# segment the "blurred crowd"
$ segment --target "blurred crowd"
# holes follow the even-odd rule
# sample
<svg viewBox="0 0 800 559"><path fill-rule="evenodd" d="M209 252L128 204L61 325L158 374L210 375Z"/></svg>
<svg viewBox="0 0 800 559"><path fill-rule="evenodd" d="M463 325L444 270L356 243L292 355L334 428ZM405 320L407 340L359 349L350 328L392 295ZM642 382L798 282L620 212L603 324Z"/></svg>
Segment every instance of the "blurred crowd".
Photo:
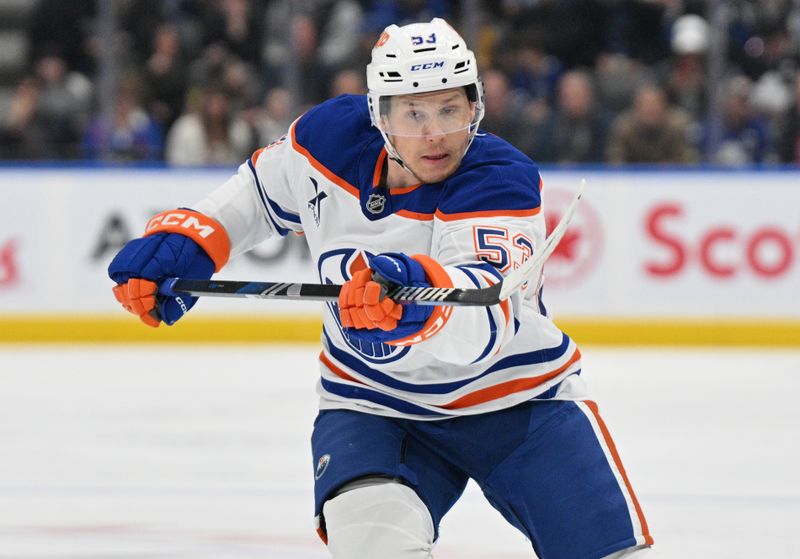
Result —
<svg viewBox="0 0 800 559"><path fill-rule="evenodd" d="M377 36L385 26L444 17L473 42L486 92L486 115L481 128L507 139L539 163L749 164L800 163L800 0L732 0L723 2L728 10L724 72L719 82L719 110L709 113L709 66L712 38L710 2L682 0L508 0L463 2L448 0L117 0L118 32L111 44L100 35L96 0L38 0L27 29L31 46L26 74L17 82L8 110L0 115L0 159L95 159L109 161L163 161L175 165L236 164L284 133L293 119L309 106L342 93L365 93L364 69ZM100 61L106 49L112 49L118 64L113 110L99 110Z"/></svg>

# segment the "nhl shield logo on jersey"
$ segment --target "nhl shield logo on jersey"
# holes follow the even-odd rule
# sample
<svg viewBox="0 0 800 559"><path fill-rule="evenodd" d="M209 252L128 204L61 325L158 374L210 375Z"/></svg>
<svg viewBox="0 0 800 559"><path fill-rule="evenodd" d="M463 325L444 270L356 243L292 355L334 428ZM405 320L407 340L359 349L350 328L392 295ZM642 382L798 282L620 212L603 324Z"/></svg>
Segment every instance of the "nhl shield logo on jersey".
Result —
<svg viewBox="0 0 800 559"><path fill-rule="evenodd" d="M331 458L330 454L325 454L319 458L316 469L315 474L315 479L318 480L323 476L330 462Z"/></svg>
<svg viewBox="0 0 800 559"><path fill-rule="evenodd" d="M375 215L379 214L383 212L386 204L386 197L382 194L375 193L371 193L368 198L365 205L366 209L371 213Z"/></svg>

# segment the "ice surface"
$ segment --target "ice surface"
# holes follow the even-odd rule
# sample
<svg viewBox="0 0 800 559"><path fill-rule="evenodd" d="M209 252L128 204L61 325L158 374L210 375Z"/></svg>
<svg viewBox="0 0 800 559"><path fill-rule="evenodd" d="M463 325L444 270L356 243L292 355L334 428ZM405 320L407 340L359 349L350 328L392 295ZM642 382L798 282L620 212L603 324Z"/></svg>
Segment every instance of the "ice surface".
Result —
<svg viewBox="0 0 800 559"><path fill-rule="evenodd" d="M5 559L190 559L322 559L328 556L312 529L312 473L309 440L316 403L315 389L317 348L311 346L113 347L0 347L0 558ZM584 349L584 375L613 434L657 542L658 558L705 559L798 559L800 546L794 532L800 524L800 405L800 351L603 349L588 347ZM484 501L478 489L472 485L443 522L436 559L517 559L534 557L529 544Z"/></svg>

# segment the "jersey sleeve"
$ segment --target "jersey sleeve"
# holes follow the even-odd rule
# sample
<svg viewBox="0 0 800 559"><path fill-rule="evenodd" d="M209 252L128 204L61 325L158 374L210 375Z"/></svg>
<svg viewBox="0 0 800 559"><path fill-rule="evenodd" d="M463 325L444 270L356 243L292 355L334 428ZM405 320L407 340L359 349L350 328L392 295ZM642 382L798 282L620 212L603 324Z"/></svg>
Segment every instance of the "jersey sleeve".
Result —
<svg viewBox="0 0 800 559"><path fill-rule="evenodd" d="M231 241L231 257L244 253L273 235L284 236L291 232L302 233L297 200L293 197L290 178L291 148L288 138L284 136L271 144L256 151L251 158L239 166L237 173L206 197L196 204L192 208L217 220L225 227Z"/></svg>
<svg viewBox="0 0 800 559"><path fill-rule="evenodd" d="M531 163L530 167L519 169L495 169L489 173L466 173L454 184L449 185L447 195L435 216L431 257L440 270L432 275L435 287L484 288L497 283L532 255L545 238L545 224L541 209L541 181L538 171ZM439 330L426 337L424 331L412 341L418 350L429 353L444 361L460 364L478 363L489 359L515 337L520 312L539 312L533 301L538 278L532 278L528 285L497 306L485 307L469 307L463 306L437 307Z"/></svg>

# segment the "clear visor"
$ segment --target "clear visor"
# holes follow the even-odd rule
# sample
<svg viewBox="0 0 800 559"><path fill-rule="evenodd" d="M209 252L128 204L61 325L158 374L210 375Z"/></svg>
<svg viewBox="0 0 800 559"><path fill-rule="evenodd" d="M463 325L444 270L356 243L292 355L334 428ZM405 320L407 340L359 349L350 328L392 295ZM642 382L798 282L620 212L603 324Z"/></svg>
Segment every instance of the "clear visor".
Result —
<svg viewBox="0 0 800 559"><path fill-rule="evenodd" d="M407 137L425 137L450 134L469 131L472 125L477 121L475 103L468 100L465 94L455 94L449 97L428 99L424 97L413 95L383 96L379 99L381 129L388 135Z"/></svg>

